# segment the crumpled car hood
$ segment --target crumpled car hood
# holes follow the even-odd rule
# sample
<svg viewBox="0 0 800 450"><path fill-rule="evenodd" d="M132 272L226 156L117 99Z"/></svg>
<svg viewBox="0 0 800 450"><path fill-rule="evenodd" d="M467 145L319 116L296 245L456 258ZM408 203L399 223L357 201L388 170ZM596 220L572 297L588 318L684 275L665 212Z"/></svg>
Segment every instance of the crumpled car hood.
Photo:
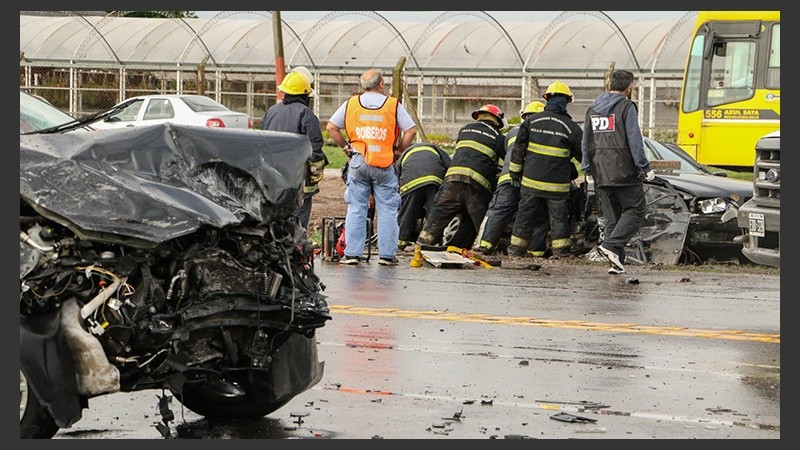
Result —
<svg viewBox="0 0 800 450"><path fill-rule="evenodd" d="M753 183L749 181L711 175L689 174L671 174L667 175L659 175L671 182L674 187L680 191L686 192L699 199L703 199L719 197L730 198L734 196L737 198L736 204L740 206L748 199L752 197Z"/></svg>
<svg viewBox="0 0 800 450"><path fill-rule="evenodd" d="M291 214L301 202L307 160L311 155L311 146L306 136L289 133L255 130L214 129L165 123L161 125L95 132L20 136L20 196L41 214L66 226L82 238L115 241L142 247L153 247L162 242L193 232L202 226L259 225Z"/></svg>

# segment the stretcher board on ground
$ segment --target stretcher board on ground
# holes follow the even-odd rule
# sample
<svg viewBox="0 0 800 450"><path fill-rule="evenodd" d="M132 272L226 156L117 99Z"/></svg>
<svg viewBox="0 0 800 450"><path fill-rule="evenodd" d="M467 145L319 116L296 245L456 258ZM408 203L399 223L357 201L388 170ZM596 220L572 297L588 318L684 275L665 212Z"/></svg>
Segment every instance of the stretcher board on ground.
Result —
<svg viewBox="0 0 800 450"><path fill-rule="evenodd" d="M475 263L472 260L455 253L444 251L436 251L422 250L421 254L424 260L435 267L440 268L465 268L468 264L471 265Z"/></svg>

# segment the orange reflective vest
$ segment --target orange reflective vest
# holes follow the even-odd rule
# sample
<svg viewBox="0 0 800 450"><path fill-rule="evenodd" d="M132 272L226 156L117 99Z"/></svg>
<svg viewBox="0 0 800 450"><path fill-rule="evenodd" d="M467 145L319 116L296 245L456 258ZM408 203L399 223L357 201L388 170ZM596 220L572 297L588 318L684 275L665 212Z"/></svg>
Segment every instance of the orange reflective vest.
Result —
<svg viewBox="0 0 800 450"><path fill-rule="evenodd" d="M359 95L350 98L347 103L345 115L345 128L352 147L363 155L367 164L381 168L387 168L394 163L394 147L399 131L396 118L398 105L398 99L393 97L387 97L383 105L377 109L370 109L361 105Z"/></svg>

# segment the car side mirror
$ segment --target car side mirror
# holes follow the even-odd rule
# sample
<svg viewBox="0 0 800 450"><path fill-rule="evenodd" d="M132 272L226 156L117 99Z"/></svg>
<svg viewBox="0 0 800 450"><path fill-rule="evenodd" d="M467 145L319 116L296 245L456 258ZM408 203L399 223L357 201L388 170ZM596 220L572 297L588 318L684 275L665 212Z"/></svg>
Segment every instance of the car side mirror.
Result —
<svg viewBox="0 0 800 450"><path fill-rule="evenodd" d="M726 177L729 175L727 173L722 171L717 171L719 172L715 172L711 173L715 176Z"/></svg>

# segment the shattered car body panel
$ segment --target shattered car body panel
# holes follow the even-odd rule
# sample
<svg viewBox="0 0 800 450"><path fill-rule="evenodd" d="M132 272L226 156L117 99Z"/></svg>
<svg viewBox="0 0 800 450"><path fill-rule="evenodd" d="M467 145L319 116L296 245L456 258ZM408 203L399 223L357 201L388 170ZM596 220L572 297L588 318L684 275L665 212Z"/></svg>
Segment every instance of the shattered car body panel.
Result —
<svg viewBox="0 0 800 450"><path fill-rule="evenodd" d="M266 138L263 132L240 133L232 130L166 124L108 133L29 135L20 137L20 195L44 215L66 221L71 229L83 237L119 240L126 238L147 241L133 244L148 247L194 231L201 225L224 227L245 222L264 224L293 210L302 192L301 185L305 170L304 155L310 144L287 133Z"/></svg>
<svg viewBox="0 0 800 450"><path fill-rule="evenodd" d="M331 319L323 285L313 270L313 246L292 213L301 202L306 163L312 152L306 136L268 131L207 129L200 126L162 125L102 132L20 136L20 348L32 350L21 361L21 396L24 378L39 417L23 417L21 400L21 437L51 437L58 428L35 423L49 420L59 427L67 427L79 420L88 398L117 391L168 388L187 408L206 416L254 418L268 414L320 381L325 365L317 359L315 331Z"/></svg>
<svg viewBox="0 0 800 450"><path fill-rule="evenodd" d="M677 264L681 256L687 236L690 222L690 214L686 205L679 194L669 182L657 178L650 182L643 182L646 203L647 207L643 223L638 232L629 242L625 249L626 255L626 262L641 264L649 263L667 265Z"/></svg>
<svg viewBox="0 0 800 450"><path fill-rule="evenodd" d="M652 181L643 181L646 208L644 220L638 232L629 241L625 249L627 264L643 264L647 263L669 265L677 264L682 254L687 236L691 215L681 195L670 182L659 176ZM604 261L593 252L586 253L598 243L602 242L604 231L604 220L598 204L592 176L587 178L583 185L586 190L586 221L584 253L590 258Z"/></svg>

